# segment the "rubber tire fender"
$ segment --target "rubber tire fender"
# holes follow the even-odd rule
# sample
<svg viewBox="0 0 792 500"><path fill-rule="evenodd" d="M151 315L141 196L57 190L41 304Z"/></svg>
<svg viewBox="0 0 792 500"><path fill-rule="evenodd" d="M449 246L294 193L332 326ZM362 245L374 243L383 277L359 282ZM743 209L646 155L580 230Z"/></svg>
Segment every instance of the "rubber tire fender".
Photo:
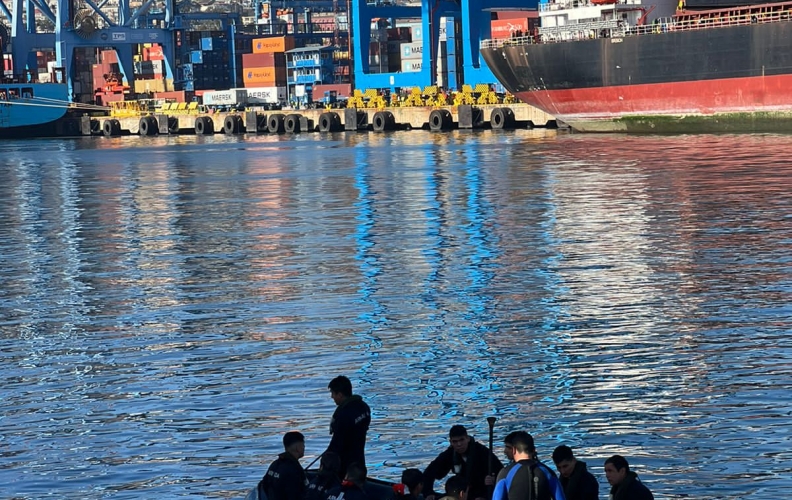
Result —
<svg viewBox="0 0 792 500"><path fill-rule="evenodd" d="M285 116L284 123L284 128L285 132L290 134L297 133L301 132L300 121L301 116L298 114L290 114Z"/></svg>
<svg viewBox="0 0 792 500"><path fill-rule="evenodd" d="M392 113L388 111L380 111L375 113L372 120L372 128L375 132L379 132L388 131L393 129L395 123L395 119Z"/></svg>
<svg viewBox="0 0 792 500"><path fill-rule="evenodd" d="M223 130L225 134L229 135L233 135L241 133L242 121L240 115L229 115L225 117L224 122Z"/></svg>
<svg viewBox="0 0 792 500"><path fill-rule="evenodd" d="M103 122L102 127L102 132L105 137L111 137L117 135L116 130L114 123L115 120L111 119L108 119Z"/></svg>
<svg viewBox="0 0 792 500"><path fill-rule="evenodd" d="M155 118L151 116L145 116L140 118L139 123L139 135L144 136L152 136L158 134L158 124Z"/></svg>
<svg viewBox="0 0 792 500"><path fill-rule="evenodd" d="M274 134L281 134L285 132L284 122L285 116L280 113L276 113L269 115L267 121L267 128L269 133Z"/></svg>
<svg viewBox="0 0 792 500"><path fill-rule="evenodd" d="M339 131L341 125L340 118L338 114L334 112L325 112L320 115L319 120L319 132L335 132Z"/></svg>
<svg viewBox="0 0 792 500"><path fill-rule="evenodd" d="M514 128L515 122L514 112L509 108L496 107L491 111L490 120L490 125L493 130L501 130Z"/></svg>
<svg viewBox="0 0 792 500"><path fill-rule="evenodd" d="M453 118L450 112L445 109L438 109L432 111L429 116L429 126L431 131L440 131L449 130L453 124Z"/></svg>
<svg viewBox="0 0 792 500"><path fill-rule="evenodd" d="M210 135L214 133L214 124L210 117L202 116L196 119L195 124L195 133L198 135Z"/></svg>

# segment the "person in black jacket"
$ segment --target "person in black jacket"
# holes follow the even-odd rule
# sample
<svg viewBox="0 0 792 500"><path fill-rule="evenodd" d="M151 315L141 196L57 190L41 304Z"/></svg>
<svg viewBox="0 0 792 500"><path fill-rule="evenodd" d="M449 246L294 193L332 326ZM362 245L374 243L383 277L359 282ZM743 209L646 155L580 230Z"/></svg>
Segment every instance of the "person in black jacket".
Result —
<svg viewBox="0 0 792 500"><path fill-rule="evenodd" d="M352 394L352 384L346 376L339 376L330 381L328 386L332 398L337 406L330 423L331 441L326 451L336 452L340 457L342 463L339 472L339 478L344 478L348 467L350 463L357 462L365 467L365 452L366 436L371 420L371 412L369 407L360 396Z"/></svg>
<svg viewBox="0 0 792 500"><path fill-rule="evenodd" d="M565 492L566 500L598 500L599 483L595 477L588 471L585 463L576 459L571 448L565 445L559 445L553 452L552 457L560 476L560 480Z"/></svg>
<svg viewBox="0 0 792 500"><path fill-rule="evenodd" d="M340 457L335 452L325 452L321 457L319 471L308 484L305 497L305 500L325 500L329 492L341 488L341 481L338 477L338 472L340 468Z"/></svg>
<svg viewBox="0 0 792 500"><path fill-rule="evenodd" d="M564 498L563 488L552 470L537 459L534 441L531 435L521 430L512 437L515 463L500 471L493 496L493 500L560 500Z"/></svg>
<svg viewBox="0 0 792 500"><path fill-rule="evenodd" d="M611 486L610 499L615 500L654 500L653 494L650 491L638 478L635 472L630 471L628 462L625 458L619 455L614 455L605 461L605 472L607 480Z"/></svg>
<svg viewBox="0 0 792 500"><path fill-rule="evenodd" d="M286 433L283 438L285 452L280 454L276 460L271 464L267 472L258 485L259 495L266 494L267 500L303 500L305 489L307 484L305 473L298 460L304 456L305 447L304 436L300 432L292 431Z"/></svg>
<svg viewBox="0 0 792 500"><path fill-rule="evenodd" d="M356 461L347 466L347 473L341 487L330 491L326 500L371 500L365 489L365 485L367 473L366 467Z"/></svg>
<svg viewBox="0 0 792 500"><path fill-rule="evenodd" d="M463 425L454 425L449 431L450 446L431 462L424 472L423 479L424 484L423 489L427 500L433 500L436 495L434 491L434 481L443 478L450 473L464 477L469 487L467 498L472 500L489 498L490 491L486 482L490 469L493 474L497 474L503 467L502 463L486 446L475 441L467 432Z"/></svg>
<svg viewBox="0 0 792 500"><path fill-rule="evenodd" d="M397 484L393 486L395 500L418 500L423 498L422 494L423 482L423 474L419 469L409 468L404 470L401 477L401 483Z"/></svg>

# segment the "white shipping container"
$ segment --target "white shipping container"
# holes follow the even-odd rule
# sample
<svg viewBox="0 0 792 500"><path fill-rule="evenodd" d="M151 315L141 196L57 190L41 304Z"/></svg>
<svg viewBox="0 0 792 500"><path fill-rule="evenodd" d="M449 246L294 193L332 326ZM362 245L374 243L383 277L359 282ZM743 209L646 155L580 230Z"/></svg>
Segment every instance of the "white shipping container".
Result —
<svg viewBox="0 0 792 500"><path fill-rule="evenodd" d="M247 93L247 103L252 105L259 104L275 104L288 102L288 93L286 87L259 87L257 88L250 88L244 89Z"/></svg>
<svg viewBox="0 0 792 500"><path fill-rule="evenodd" d="M227 105L246 104L247 100L247 89L229 89L231 90L205 92L203 95L203 105Z"/></svg>
<svg viewBox="0 0 792 500"><path fill-rule="evenodd" d="M422 70L422 60L403 60L401 64L401 71L405 73L410 72L417 72Z"/></svg>
<svg viewBox="0 0 792 500"><path fill-rule="evenodd" d="M402 61L410 59L415 60L421 60L423 57L423 44L420 42L414 42L410 43L402 43L400 52Z"/></svg>

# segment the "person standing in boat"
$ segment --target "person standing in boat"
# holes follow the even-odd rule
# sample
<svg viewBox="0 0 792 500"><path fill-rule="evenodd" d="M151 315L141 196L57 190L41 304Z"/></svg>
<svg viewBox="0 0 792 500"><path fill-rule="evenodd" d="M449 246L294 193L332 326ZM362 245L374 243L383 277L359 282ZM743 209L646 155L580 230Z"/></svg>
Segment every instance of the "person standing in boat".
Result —
<svg viewBox="0 0 792 500"><path fill-rule="evenodd" d="M528 432L520 431L515 434L512 439L515 463L501 470L498 475L493 500L525 499L538 500L565 500L563 488L557 477L549 467L538 460L533 438Z"/></svg>
<svg viewBox="0 0 792 500"><path fill-rule="evenodd" d="M284 451L270 466L267 472L258 485L259 497L263 498L264 493L268 500L303 500L307 482L305 473L299 461L304 456L305 446L304 437L302 433L296 431L286 432L283 438Z"/></svg>
<svg viewBox="0 0 792 500"><path fill-rule="evenodd" d="M489 498L489 492L490 488L487 483L488 473L497 474L503 467L502 463L493 452L484 445L475 441L467 432L466 428L461 425L454 425L449 431L450 446L431 462L424 472L423 479L424 483L423 490L426 495L426 500L431 500L435 499L434 488L434 482L443 478L450 473L464 477L468 485L467 497L472 500Z"/></svg>
<svg viewBox="0 0 792 500"><path fill-rule="evenodd" d="M366 436L371 420L371 413L370 408L359 395L352 395L352 384L346 376L338 376L331 380L328 386L331 396L337 407L331 419L330 427L331 441L328 446L327 451L335 452L340 456L341 464L339 471L339 478L345 477L348 465L356 461L365 467L365 452Z"/></svg>
<svg viewBox="0 0 792 500"><path fill-rule="evenodd" d="M605 461L605 471L606 477L611 487L609 500L654 500L653 494L638 478L635 472L630 471L629 465L626 459L619 455L614 455Z"/></svg>
<svg viewBox="0 0 792 500"><path fill-rule="evenodd" d="M571 448L565 445L559 445L553 452L552 457L560 476L560 480L567 500L598 500L599 496L599 484L597 480L588 470L585 463L576 459Z"/></svg>

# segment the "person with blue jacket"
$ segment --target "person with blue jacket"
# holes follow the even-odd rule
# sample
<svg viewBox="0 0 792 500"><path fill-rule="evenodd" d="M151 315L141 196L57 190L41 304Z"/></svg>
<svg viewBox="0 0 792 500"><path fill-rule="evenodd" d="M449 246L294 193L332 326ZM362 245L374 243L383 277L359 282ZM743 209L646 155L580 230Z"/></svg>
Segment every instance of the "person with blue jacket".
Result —
<svg viewBox="0 0 792 500"><path fill-rule="evenodd" d="M555 474L549 467L538 460L533 438L529 433L523 431L515 433L512 439L515 463L501 470L498 476L492 500L565 500L563 488Z"/></svg>

